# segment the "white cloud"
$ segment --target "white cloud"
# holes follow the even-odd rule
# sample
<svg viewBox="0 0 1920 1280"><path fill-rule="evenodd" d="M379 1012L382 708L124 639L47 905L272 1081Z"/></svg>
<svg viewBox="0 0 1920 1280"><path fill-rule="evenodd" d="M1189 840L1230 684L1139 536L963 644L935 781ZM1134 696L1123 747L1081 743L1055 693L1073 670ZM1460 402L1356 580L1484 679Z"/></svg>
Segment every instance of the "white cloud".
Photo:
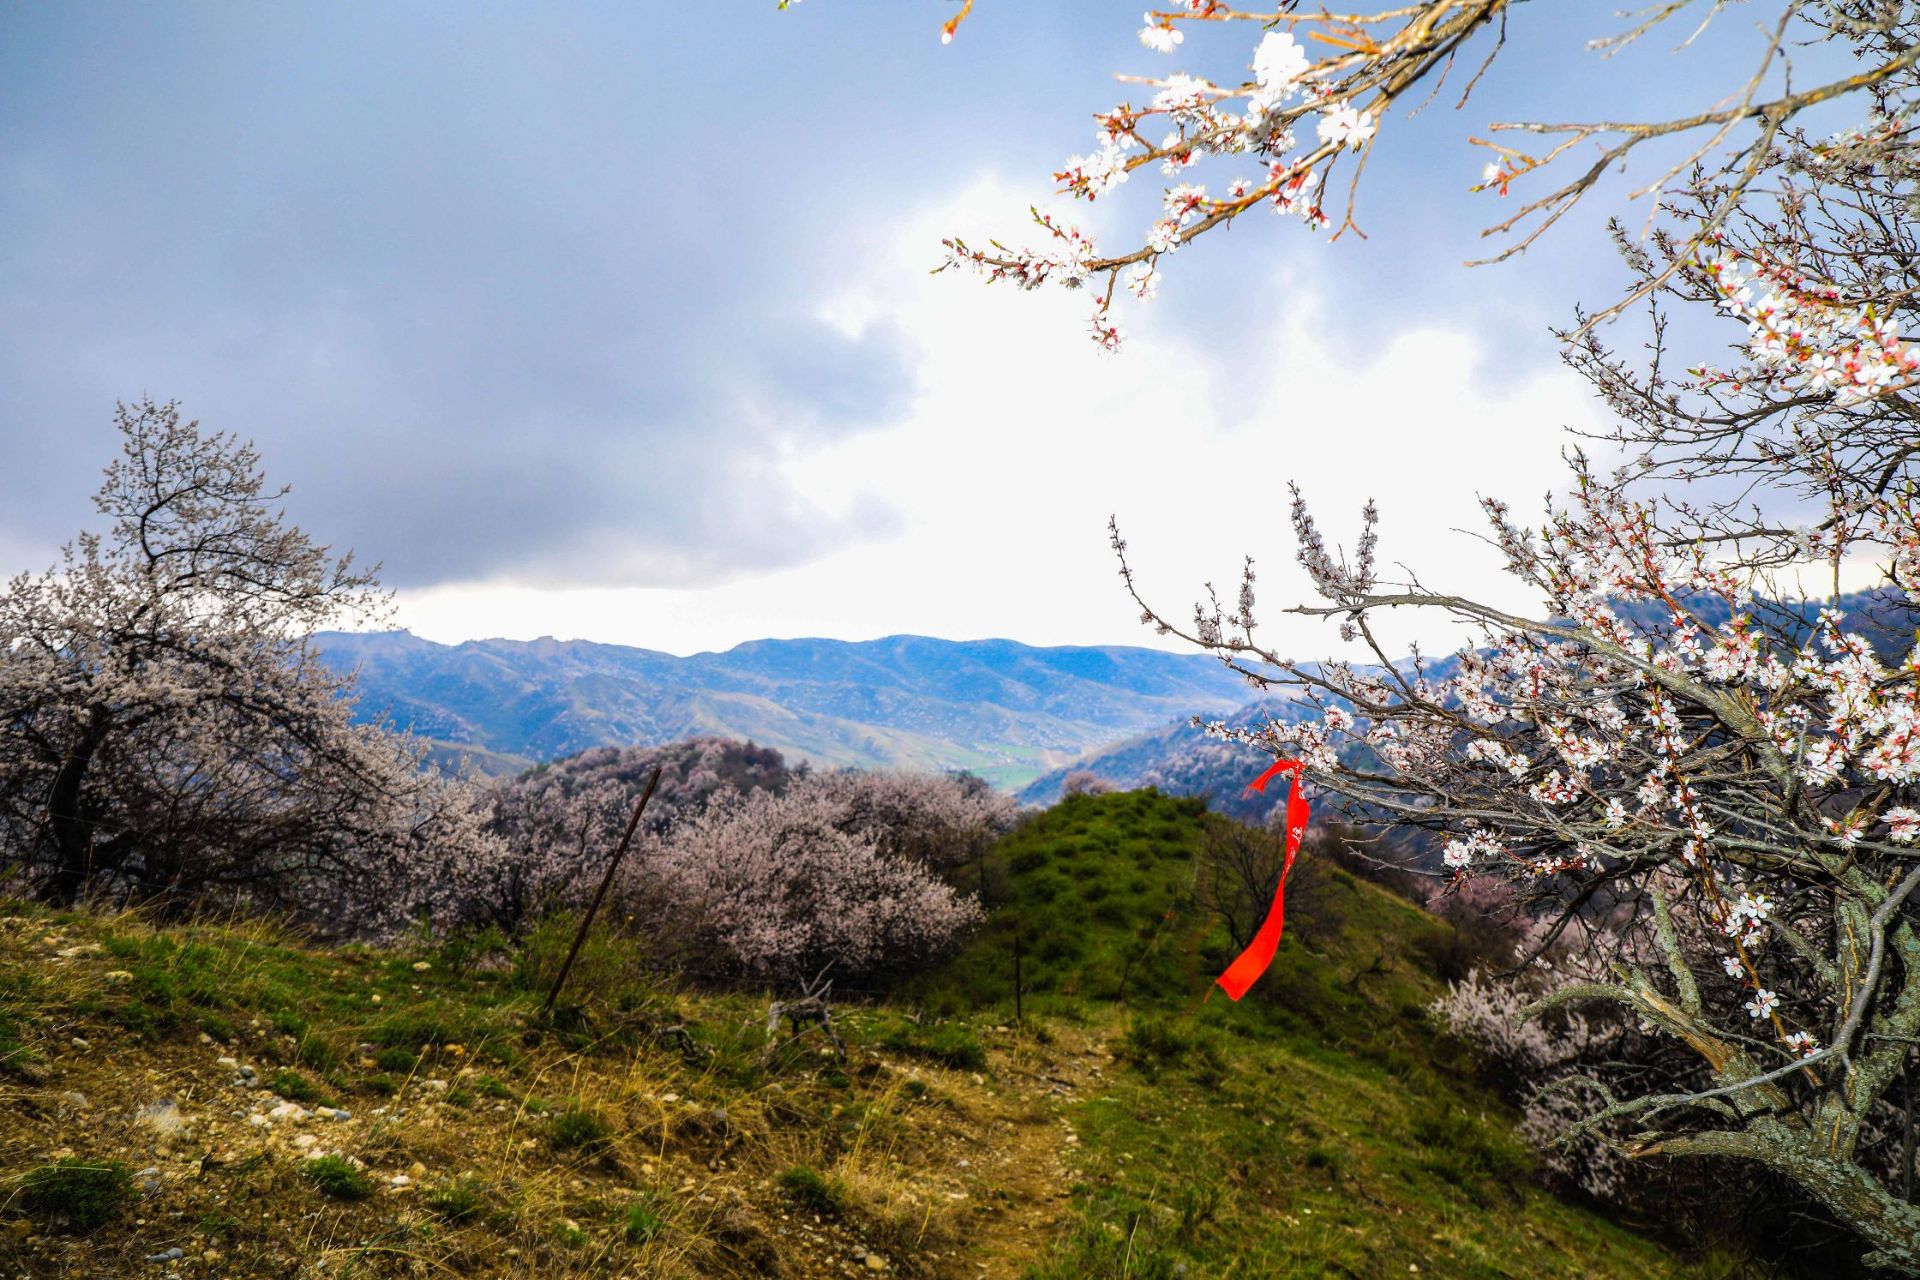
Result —
<svg viewBox="0 0 1920 1280"><path fill-rule="evenodd" d="M1107 514L1118 514L1143 587L1162 610L1180 617L1208 577L1230 593L1244 552L1257 556L1275 644L1309 658L1337 649L1330 626L1278 617L1278 607L1306 597L1288 526L1288 481L1305 489L1330 541L1352 539L1366 497L1380 501L1383 561L1407 563L1432 585L1516 602L1491 551L1455 529L1480 527L1475 494L1501 494L1524 514L1563 477L1563 427L1595 421L1584 384L1555 364L1489 385L1474 378L1475 364L1502 358L1441 317L1412 321L1383 304L1360 326L1345 316L1338 342L1319 323L1328 297L1307 272L1274 273L1268 313L1238 318L1232 363L1154 304L1129 307L1131 342L1120 356L1103 355L1084 336L1087 297L1051 290L1036 295L928 271L943 232L996 225L1023 202L1013 187L984 179L894 229L863 275L823 304L825 316L852 336L874 323L898 327L919 349L918 395L893 426L780 461L793 483L822 509L847 511L875 493L904 516L899 533L788 570L705 589L526 590L470 584L405 594L401 620L433 638L554 633L688 652L766 635L859 638L909 631L959 638L1000 635L1037 643L1156 643L1123 593L1104 539ZM1450 641L1451 630L1410 618L1393 623L1392 643ZM1309 259L1319 246L1302 237L1290 256Z"/></svg>

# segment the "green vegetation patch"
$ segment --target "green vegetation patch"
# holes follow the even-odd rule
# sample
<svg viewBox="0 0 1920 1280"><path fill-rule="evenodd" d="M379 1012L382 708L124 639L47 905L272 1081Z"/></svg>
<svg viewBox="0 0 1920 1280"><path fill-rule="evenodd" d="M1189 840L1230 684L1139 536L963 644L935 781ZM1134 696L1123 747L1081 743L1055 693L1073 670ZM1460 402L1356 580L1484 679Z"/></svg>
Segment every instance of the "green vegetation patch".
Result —
<svg viewBox="0 0 1920 1280"><path fill-rule="evenodd" d="M782 1171L776 1178L777 1185L800 1207L823 1216L837 1216L845 1209L845 1194L836 1182L805 1166L795 1166Z"/></svg>
<svg viewBox="0 0 1920 1280"><path fill-rule="evenodd" d="M86 1232L98 1228L117 1216L134 1198L133 1178L129 1167L117 1161L97 1161L68 1157L31 1169L20 1184L20 1205L28 1212L69 1231Z"/></svg>
<svg viewBox="0 0 1920 1280"><path fill-rule="evenodd" d="M372 1196L374 1188L367 1176L344 1157L329 1155L303 1161L299 1167L299 1173L325 1195L336 1200L349 1201L364 1200Z"/></svg>

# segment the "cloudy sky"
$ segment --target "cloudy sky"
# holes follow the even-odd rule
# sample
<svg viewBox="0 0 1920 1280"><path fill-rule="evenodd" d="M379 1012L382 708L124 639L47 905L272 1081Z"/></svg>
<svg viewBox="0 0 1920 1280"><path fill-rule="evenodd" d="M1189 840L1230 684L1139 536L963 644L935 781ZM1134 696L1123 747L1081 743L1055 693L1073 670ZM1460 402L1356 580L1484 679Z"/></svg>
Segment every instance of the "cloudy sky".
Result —
<svg viewBox="0 0 1920 1280"><path fill-rule="evenodd" d="M1560 369L1547 328L1620 281L1592 211L1516 264L1465 270L1498 197L1468 193L1484 158L1466 140L1491 121L1706 106L1748 32L1675 53L1667 42L1604 64L1583 42L1612 28L1613 0L1517 8L1511 47L1463 111L1451 91L1383 136L1359 199L1365 237L1327 238L1263 213L1181 252L1152 307L1131 311L1127 352L1103 356L1082 335L1083 300L931 275L942 235L1021 237L1027 205L1050 203L1050 170L1091 143L1090 113L1122 97L1113 73L1234 75L1246 62L1245 36L1164 59L1137 44L1138 2L981 3L950 47L935 38L949 5L929 0L717 0L699 5L619 2L600 5L17 4L0 9L0 572L43 567L90 514L87 498L113 449L112 403L147 393L256 441L304 527L383 565L407 626L436 639L559 634L689 653L763 636L1007 636L1036 643L1153 643L1114 578L1103 526L1117 513L1149 593L1174 612L1254 553L1274 605L1295 594L1286 485L1298 481L1339 538L1369 495L1383 504L1383 553L1439 584L1491 590L1491 564L1466 534L1480 491L1531 504L1558 481L1564 428L1598 422L1583 385ZM1143 232L1163 181L1149 172L1080 220L1118 239ZM1305 656L1338 646L1304 623L1281 639ZM1602 192L1622 202L1632 174Z"/></svg>

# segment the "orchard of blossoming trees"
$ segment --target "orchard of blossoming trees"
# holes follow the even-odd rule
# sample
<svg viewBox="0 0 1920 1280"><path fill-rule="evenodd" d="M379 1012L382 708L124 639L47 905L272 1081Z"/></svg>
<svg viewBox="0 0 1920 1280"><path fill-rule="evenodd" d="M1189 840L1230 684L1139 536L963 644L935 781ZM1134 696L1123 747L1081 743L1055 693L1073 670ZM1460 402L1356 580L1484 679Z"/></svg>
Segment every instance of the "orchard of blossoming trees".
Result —
<svg viewBox="0 0 1920 1280"><path fill-rule="evenodd" d="M972 778L810 773L767 749L708 738L656 749L594 750L486 789L428 770L423 749L404 735L353 720L353 680L336 675L309 649L308 636L335 621L379 618L387 601L372 577L286 523L251 446L183 420L176 406L145 401L117 410L124 447L95 500L111 529L77 538L55 569L14 577L0 593L0 886L56 900L137 903L177 916L209 909L276 912L337 936L383 937L408 928L528 930L547 913L581 906L602 874L644 781L657 766L665 779L638 856L624 864L617 918L656 944L656 957L691 977L799 981L821 971L865 975L922 964L978 918L979 908L958 880L1012 820L1012 803Z"/></svg>
<svg viewBox="0 0 1920 1280"><path fill-rule="evenodd" d="M1117 527L1112 542L1145 622L1202 646L1264 685L1289 688L1321 712L1308 722L1216 731L1291 758L1358 811L1438 832L1452 876L1502 878L1544 922L1534 951L1581 957L1539 1006L1621 1017L1684 1053L1653 1071L1555 1073L1551 1054L1534 1053L1565 1140L1603 1139L1625 1156L1720 1156L1753 1162L1797 1185L1869 1246L1872 1264L1920 1275L1912 1060L1920 1028L1920 657L1913 646L1920 593L1920 350L1905 339L1920 292L1914 225L1920 193L1910 114L1920 102L1920 13L1897 0L1740 6L1765 15L1766 47L1746 84L1715 87L1701 114L1662 122L1496 126L1483 188L1521 191L1583 143L1584 166L1496 227L1530 241L1635 149L1657 138L1693 139L1688 156L1653 182L1660 212L1645 238L1614 228L1634 284L1623 300L1568 326L1568 357L1617 415L1612 432L1574 460L1565 495L1528 524L1494 496L1484 502L1491 537L1540 607L1516 614L1416 581L1382 582L1370 506L1351 559L1327 545L1297 488L1292 517L1301 562L1320 598L1287 611L1332 620L1375 661L1299 665L1257 639L1252 565L1230 606L1211 593L1186 622L1141 601ZM1145 165L1175 179L1141 248L1104 254L1072 227L1043 218L1051 243L1031 252L950 243L950 262L1024 285L1094 286L1096 339L1116 345L1115 287L1148 297L1167 254L1263 205L1331 227L1326 196L1342 163L1354 177L1396 107L1429 94L1461 58L1511 56L1539 8L1489 0L1435 0L1371 14L1235 11L1213 0L1148 13L1143 44L1177 54L1191 32L1237 26L1254 33L1251 67L1222 83L1177 73L1152 80L1148 101L1101 114L1097 151L1068 161L1058 178L1072 196L1101 199ZM1374 615L1394 607L1436 611L1478 630L1478 643L1445 661L1396 662L1375 640ZM1782 604L1809 566L1832 581L1868 571L1881 585L1864 617ZM1732 358L1669 368L1668 317L1678 307L1730 325ZM1598 328L1638 301L1651 315L1650 361L1616 356ZM1810 40L1854 60L1853 75L1809 84L1785 76L1787 54ZM1638 39L1697 8L1709 22L1726 7L1669 0L1642 12L1616 39ZM1820 103L1851 108L1855 127L1833 138L1808 135L1796 119ZM1214 194L1197 184L1201 165L1265 166Z"/></svg>

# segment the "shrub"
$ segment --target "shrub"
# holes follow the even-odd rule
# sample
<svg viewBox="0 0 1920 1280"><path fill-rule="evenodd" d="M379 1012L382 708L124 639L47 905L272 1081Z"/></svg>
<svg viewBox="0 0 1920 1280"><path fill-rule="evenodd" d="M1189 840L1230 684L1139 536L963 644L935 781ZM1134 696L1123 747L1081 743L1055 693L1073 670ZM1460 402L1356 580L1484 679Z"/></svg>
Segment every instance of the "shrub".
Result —
<svg viewBox="0 0 1920 1280"><path fill-rule="evenodd" d="M89 1232L116 1216L133 1197L133 1177L127 1166L117 1161L93 1161L69 1157L32 1169L21 1184L21 1207L73 1232Z"/></svg>
<svg viewBox="0 0 1920 1280"><path fill-rule="evenodd" d="M373 1194L373 1185L363 1172L345 1158L337 1155L328 1155L305 1160L300 1167L299 1173L325 1195L336 1200L355 1201L367 1199Z"/></svg>

